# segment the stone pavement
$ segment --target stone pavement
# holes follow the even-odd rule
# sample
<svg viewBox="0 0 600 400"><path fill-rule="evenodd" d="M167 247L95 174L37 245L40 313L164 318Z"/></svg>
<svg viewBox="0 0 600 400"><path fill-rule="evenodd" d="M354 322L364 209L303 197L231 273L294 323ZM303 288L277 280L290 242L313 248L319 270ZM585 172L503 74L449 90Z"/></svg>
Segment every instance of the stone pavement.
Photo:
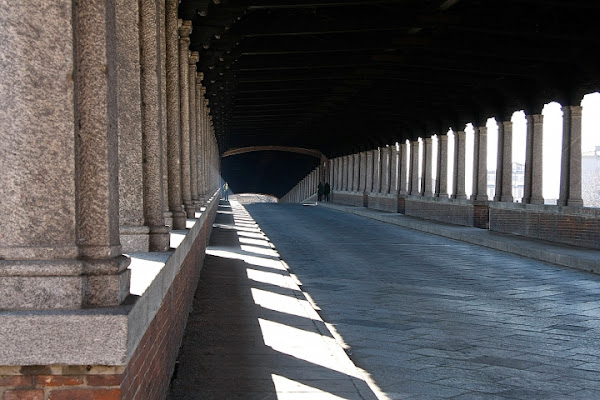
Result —
<svg viewBox="0 0 600 400"><path fill-rule="evenodd" d="M220 205L190 317L168 399L266 399L302 400L323 399L377 399L361 375L309 302L271 244L242 206L232 199L231 206L224 202Z"/></svg>
<svg viewBox="0 0 600 400"><path fill-rule="evenodd" d="M503 252L325 208L288 204L268 205L257 204L246 207L302 284L302 290L310 295L322 318L338 333L354 363L368 374L376 385L375 392L384 399L600 399L600 276L526 258ZM541 243L523 241L518 246L537 252ZM462 234L468 230L449 226L450 230ZM503 241L504 237L494 236L494 240Z"/></svg>

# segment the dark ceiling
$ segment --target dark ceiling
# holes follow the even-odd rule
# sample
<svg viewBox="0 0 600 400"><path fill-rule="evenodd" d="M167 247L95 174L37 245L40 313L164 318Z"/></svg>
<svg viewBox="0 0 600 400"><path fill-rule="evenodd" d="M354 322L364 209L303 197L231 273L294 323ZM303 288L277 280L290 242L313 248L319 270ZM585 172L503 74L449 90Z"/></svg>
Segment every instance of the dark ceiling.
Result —
<svg viewBox="0 0 600 400"><path fill-rule="evenodd" d="M181 0L180 18L194 21L191 49L200 53L198 68L202 71L221 153L234 148L265 145L294 146L321 150L328 158L360 151L406 139L462 127L469 122L483 124L488 117L509 118L513 111L524 109L528 113L540 113L544 103L554 100L565 104L577 104L584 94L600 89L600 0L204 0ZM288 178L281 171L314 167L319 162L288 156L288 164L272 152L224 158L223 175L244 182L261 175L265 168L278 170L278 182L251 190L281 196L297 182L295 173Z"/></svg>

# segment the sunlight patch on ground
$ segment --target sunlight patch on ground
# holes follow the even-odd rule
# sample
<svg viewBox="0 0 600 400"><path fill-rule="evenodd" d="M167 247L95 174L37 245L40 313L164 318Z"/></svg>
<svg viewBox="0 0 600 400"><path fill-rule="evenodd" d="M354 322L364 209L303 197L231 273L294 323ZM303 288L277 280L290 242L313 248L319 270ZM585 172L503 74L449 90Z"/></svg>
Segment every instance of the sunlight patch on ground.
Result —
<svg viewBox="0 0 600 400"><path fill-rule="evenodd" d="M269 257L279 257L279 254L274 250L270 248L259 247L247 245L242 245L240 246L242 250L243 251L263 255Z"/></svg>
<svg viewBox="0 0 600 400"><path fill-rule="evenodd" d="M235 259L241 260L249 264L254 265L281 270L283 269L280 261L278 260L267 258L249 255L227 250L221 250L217 248L207 248L206 253L207 255L224 258Z"/></svg>
<svg viewBox="0 0 600 400"><path fill-rule="evenodd" d="M270 248L271 247L270 242L265 239L254 239L243 237L238 238L239 242L248 245L252 245L266 247Z"/></svg>
<svg viewBox="0 0 600 400"><path fill-rule="evenodd" d="M280 273L261 271L249 268L248 267L247 272L248 279L257 282L268 284L285 288L292 290L298 290L298 289L288 284L285 276Z"/></svg>
<svg viewBox="0 0 600 400"><path fill-rule="evenodd" d="M284 324L260 318L259 323L265 344L277 351L325 368L356 378L360 378L355 366L346 358L338 357L332 352L323 352L323 345L329 349L335 348L336 344L334 339L312 332Z"/></svg>
<svg viewBox="0 0 600 400"><path fill-rule="evenodd" d="M311 319L319 320L320 318L307 301L299 299L293 296L284 295L261 289L255 288L251 288L251 291L255 304L259 305L264 308L279 312L303 317L307 315L307 311Z"/></svg>
<svg viewBox="0 0 600 400"><path fill-rule="evenodd" d="M311 395L310 399L327 400L347 399L344 397L340 397L328 392L319 389L276 374L272 374L271 376L277 392L288 394ZM285 399L289 396L284 395ZM300 397L304 399L309 397Z"/></svg>

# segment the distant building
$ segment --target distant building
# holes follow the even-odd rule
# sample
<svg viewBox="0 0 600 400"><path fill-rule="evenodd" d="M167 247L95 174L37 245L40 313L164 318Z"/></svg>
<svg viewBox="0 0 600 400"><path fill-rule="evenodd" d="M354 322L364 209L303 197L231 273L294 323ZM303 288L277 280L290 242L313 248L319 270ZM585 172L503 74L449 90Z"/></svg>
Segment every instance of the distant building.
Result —
<svg viewBox="0 0 600 400"><path fill-rule="evenodd" d="M600 207L600 146L596 146L594 151L591 151L582 153L582 196L585 207Z"/></svg>

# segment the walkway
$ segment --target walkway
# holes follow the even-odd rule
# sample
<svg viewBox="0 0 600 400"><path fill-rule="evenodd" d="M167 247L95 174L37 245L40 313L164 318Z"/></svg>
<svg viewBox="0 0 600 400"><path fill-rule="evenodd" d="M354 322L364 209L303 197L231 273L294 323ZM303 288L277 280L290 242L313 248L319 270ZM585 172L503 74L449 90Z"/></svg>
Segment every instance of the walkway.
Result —
<svg viewBox="0 0 600 400"><path fill-rule="evenodd" d="M247 260L277 262L277 255L266 243L248 215L236 222L236 228L224 225L215 230L196 301L180 357L180 364L171 399L244 398L361 398L345 383L351 381L365 398L371 398L361 379L365 376L380 399L600 399L600 276L553 265L325 208L285 204L254 204L246 207L300 282L302 288L333 334L328 331L295 285L268 285L254 274L261 272L273 277L272 267L249 265ZM325 361L309 362L307 356L326 353L313 350L317 331L333 356ZM269 325L283 328L274 347L272 336L256 340L247 336ZM276 299L276 309L258 308L262 301L251 301L247 294L259 290ZM218 248L225 236L241 239L237 251ZM333 335L364 374L357 374L333 342ZM270 396L252 396L256 376ZM259 353L272 361L268 367L252 365ZM301 397L293 388L322 391ZM289 283L288 271L280 270L279 277ZM295 352L278 349L284 345L295 347ZM279 393L281 381L287 385L285 392ZM302 348L304 337L313 339ZM299 318L299 307L308 314ZM313 375L302 375L312 368ZM243 269L243 275L233 273Z"/></svg>

